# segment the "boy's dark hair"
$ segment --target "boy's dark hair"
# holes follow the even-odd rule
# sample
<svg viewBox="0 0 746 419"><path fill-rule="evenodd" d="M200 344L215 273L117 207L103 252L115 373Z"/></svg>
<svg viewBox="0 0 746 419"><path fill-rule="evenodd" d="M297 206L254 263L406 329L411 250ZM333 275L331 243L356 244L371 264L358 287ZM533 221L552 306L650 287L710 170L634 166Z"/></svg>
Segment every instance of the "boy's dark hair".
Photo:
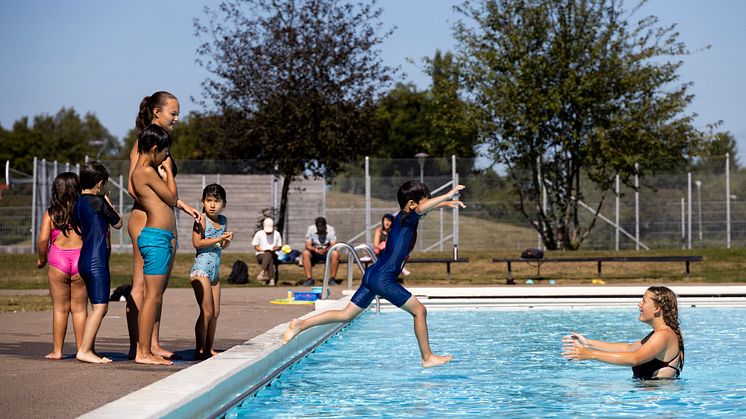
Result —
<svg viewBox="0 0 746 419"><path fill-rule="evenodd" d="M100 182L107 183L109 175L105 166L96 160L80 165L79 177L80 183L79 182L80 189L90 189Z"/></svg>
<svg viewBox="0 0 746 419"><path fill-rule="evenodd" d="M224 207L227 202L226 197L226 191L221 185L217 184L210 184L205 187L203 191L201 200L204 201L208 197L212 197L223 201Z"/></svg>
<svg viewBox="0 0 746 419"><path fill-rule="evenodd" d="M171 146L172 140L168 131L156 124L150 124L143 130L138 139L138 153L148 153L154 145L158 151L162 150Z"/></svg>
<svg viewBox="0 0 746 419"><path fill-rule="evenodd" d="M414 180L408 180L399 189L397 193L397 199L402 210L407 203L411 200L417 203L423 199L432 197L429 188L424 183Z"/></svg>

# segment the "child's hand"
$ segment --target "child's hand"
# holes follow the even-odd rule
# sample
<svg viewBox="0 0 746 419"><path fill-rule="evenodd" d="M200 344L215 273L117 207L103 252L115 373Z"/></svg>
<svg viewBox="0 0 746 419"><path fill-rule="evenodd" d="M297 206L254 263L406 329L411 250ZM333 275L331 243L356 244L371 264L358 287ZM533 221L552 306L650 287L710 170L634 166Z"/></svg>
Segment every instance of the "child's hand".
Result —
<svg viewBox="0 0 746 419"><path fill-rule="evenodd" d="M158 167L158 174L159 176L164 182L168 180L169 176L169 173L166 168L167 163L163 162L165 163L161 163Z"/></svg>
<svg viewBox="0 0 746 419"><path fill-rule="evenodd" d="M447 206L451 208L455 208L458 206L462 207L460 208L465 208L466 206L463 202L455 199L451 200L449 200L444 202L443 205Z"/></svg>
<svg viewBox="0 0 746 419"><path fill-rule="evenodd" d="M38 269L42 269L46 264L46 260L42 260L41 258L38 258L36 264Z"/></svg>
<svg viewBox="0 0 746 419"><path fill-rule="evenodd" d="M221 235L221 240L229 242L232 241L233 237L233 232L226 232Z"/></svg>
<svg viewBox="0 0 746 419"><path fill-rule="evenodd" d="M466 186L459 184L452 189L450 193L451 196L457 195L459 191L460 191L466 188L464 187Z"/></svg>

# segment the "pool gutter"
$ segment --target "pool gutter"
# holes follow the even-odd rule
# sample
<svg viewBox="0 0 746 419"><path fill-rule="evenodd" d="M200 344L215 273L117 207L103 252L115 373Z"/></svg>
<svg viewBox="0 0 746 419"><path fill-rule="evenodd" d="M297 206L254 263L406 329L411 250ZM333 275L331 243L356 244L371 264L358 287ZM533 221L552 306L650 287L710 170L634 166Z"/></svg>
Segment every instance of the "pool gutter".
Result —
<svg viewBox="0 0 746 419"><path fill-rule="evenodd" d="M248 341L227 350L214 357L182 370L139 390L85 414L81 418L161 418L210 417L221 411L250 389L258 389L306 354L346 325L340 324L322 325L303 332L285 346L281 344L280 338L288 323L284 323ZM340 309L345 307L350 298L346 297L339 300L326 300L318 303L314 312L307 314L304 318L329 309Z"/></svg>

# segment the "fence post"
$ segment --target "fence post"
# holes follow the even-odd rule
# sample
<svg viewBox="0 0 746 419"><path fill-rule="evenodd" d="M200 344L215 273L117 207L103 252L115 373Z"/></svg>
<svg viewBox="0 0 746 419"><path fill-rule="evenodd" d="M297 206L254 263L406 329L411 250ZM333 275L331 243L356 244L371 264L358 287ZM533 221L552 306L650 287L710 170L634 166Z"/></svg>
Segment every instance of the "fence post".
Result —
<svg viewBox="0 0 746 419"><path fill-rule="evenodd" d="M619 252L620 226L620 179L619 175L616 175L615 182L615 225L616 223L615 230L615 250Z"/></svg>
<svg viewBox="0 0 746 419"><path fill-rule="evenodd" d="M458 259L459 233L459 207L457 204L453 209L453 258L454 260ZM456 156L452 154L452 187L456 187L459 183L459 177L456 166Z"/></svg>
<svg viewBox="0 0 746 419"><path fill-rule="evenodd" d="M691 172L688 172L687 175L687 248L690 249L692 248L692 179Z"/></svg>
<svg viewBox="0 0 746 419"><path fill-rule="evenodd" d="M639 244L640 242L639 231L639 180L638 169L639 167L637 163L635 163L635 248L638 252L640 248Z"/></svg>
<svg viewBox="0 0 746 419"><path fill-rule="evenodd" d="M37 168L38 160L35 155L33 159L32 182L32 202L31 231L31 235L32 253L36 253L36 241L37 239L36 232L37 210L36 212L37 196Z"/></svg>
<svg viewBox="0 0 746 419"><path fill-rule="evenodd" d="M365 244L372 244L372 241L370 233L371 219L371 182L369 170L369 158L367 155L365 158L365 214L365 220L364 224L365 228ZM352 265L352 259L348 260L348 264Z"/></svg>
<svg viewBox="0 0 746 419"><path fill-rule="evenodd" d="M725 169L726 183L726 248L731 249L731 207L730 203L731 199L730 182L729 157L729 153L726 153Z"/></svg>
<svg viewBox="0 0 746 419"><path fill-rule="evenodd" d="M681 244L681 248L685 250L685 234L686 236L685 227L685 198L682 197L680 201L681 205L681 239L680 237Z"/></svg>

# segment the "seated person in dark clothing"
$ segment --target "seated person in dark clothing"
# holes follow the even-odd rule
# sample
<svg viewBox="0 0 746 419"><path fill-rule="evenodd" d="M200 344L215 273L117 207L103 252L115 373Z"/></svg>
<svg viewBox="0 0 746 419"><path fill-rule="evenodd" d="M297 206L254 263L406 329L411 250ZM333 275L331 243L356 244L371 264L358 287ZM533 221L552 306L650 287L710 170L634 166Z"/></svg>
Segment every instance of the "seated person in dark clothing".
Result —
<svg viewBox="0 0 746 419"><path fill-rule="evenodd" d="M314 225L309 226L305 237L306 247L303 253L303 265L306 277L304 285L309 286L314 284L312 269L313 265L326 260L328 251L330 247L337 243L336 233L333 226L327 224L325 217L317 217ZM336 276L339 263L339 251L333 250L331 257L330 276L329 284L340 284L341 281L336 280Z"/></svg>
<svg viewBox="0 0 746 419"><path fill-rule="evenodd" d="M653 286L648 288L638 306L640 312L639 320L651 326L653 331L644 338L632 343L615 343L588 339L575 332L563 337L563 357L572 360L581 360L592 359L616 365L626 365L632 367L633 377L639 379L668 379L677 378L684 365L684 345L679 323L676 295L669 288L661 286Z"/></svg>

